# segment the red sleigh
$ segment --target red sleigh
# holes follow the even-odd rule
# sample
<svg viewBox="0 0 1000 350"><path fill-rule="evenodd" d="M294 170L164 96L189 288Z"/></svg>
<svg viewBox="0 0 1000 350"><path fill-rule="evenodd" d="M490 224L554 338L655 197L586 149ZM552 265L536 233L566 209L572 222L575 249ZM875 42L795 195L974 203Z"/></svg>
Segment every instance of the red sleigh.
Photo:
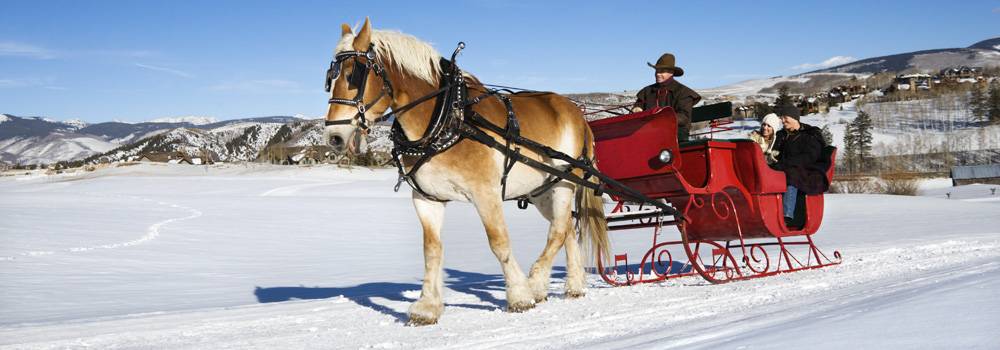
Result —
<svg viewBox="0 0 1000 350"><path fill-rule="evenodd" d="M605 266L598 257L598 273L611 285L626 285L653 282L696 274L713 283L755 278L837 264L841 261L840 252L834 252L831 259L815 245L811 236L817 232L823 220L824 195L800 195L796 216L799 222L797 227L785 226L781 199L786 189L785 173L768 168L759 145L749 140L724 140L708 139L678 144L675 112L670 107L590 122L596 141L597 165L601 172L650 198L667 202L683 214L685 220L679 221L648 205L634 204L621 200L607 216L613 251L612 266ZM696 109L693 122L730 116L729 103ZM652 243L637 248L633 237L636 229L652 229ZM831 158L827 178L832 178L836 149L828 146L822 156ZM667 240L663 229L675 225L681 236L676 240Z"/></svg>

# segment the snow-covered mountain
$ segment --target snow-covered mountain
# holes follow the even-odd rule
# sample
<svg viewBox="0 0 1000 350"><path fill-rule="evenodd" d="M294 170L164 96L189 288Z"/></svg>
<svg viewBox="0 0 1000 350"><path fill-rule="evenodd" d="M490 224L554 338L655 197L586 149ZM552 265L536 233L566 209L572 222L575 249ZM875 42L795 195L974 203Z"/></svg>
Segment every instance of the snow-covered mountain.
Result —
<svg viewBox="0 0 1000 350"><path fill-rule="evenodd" d="M6 114L0 114L0 161L12 164L22 163L26 164L47 163L77 159L104 152L117 146L102 137L92 135L79 131L88 125L78 120L59 122L48 118L38 117L22 117Z"/></svg>
<svg viewBox="0 0 1000 350"><path fill-rule="evenodd" d="M0 160L12 164L25 163L23 164L45 163L45 164L78 159L107 151L117 146L100 138L89 135L74 133L60 133L56 132L45 136L21 138L17 137L0 140Z"/></svg>
<svg viewBox="0 0 1000 350"><path fill-rule="evenodd" d="M1000 37L981 41L966 48L954 48L926 50L869 58L825 69L815 71L812 73L828 72L873 74L887 71L896 72L912 70L930 73L936 73L941 69L960 66L983 67L1000 66Z"/></svg>
<svg viewBox="0 0 1000 350"><path fill-rule="evenodd" d="M0 117L0 160L12 164L46 164L87 159L96 160L103 157L112 160L126 160L139 154L151 151L182 151L196 156L204 150L221 160L254 160L263 148L268 145L283 126L288 125L288 131L279 142L291 141L293 147L321 143L322 131L319 121L306 121L295 117L277 116L218 121L210 117L192 117L162 118L149 122L132 123L116 121L90 124L77 120L60 122L41 117L21 117L4 114Z"/></svg>
<svg viewBox="0 0 1000 350"><path fill-rule="evenodd" d="M214 117L202 116L182 116L180 117L166 117L154 119L149 121L151 123L189 123L195 125L202 125L216 123L219 121Z"/></svg>
<svg viewBox="0 0 1000 350"><path fill-rule="evenodd" d="M269 121L253 121L241 120L205 125L199 127L182 127L170 129L164 129L148 133L140 137L135 141L101 154L94 155L83 160L87 162L104 159L111 161L124 161L136 159L143 154L167 152L181 152L193 156L208 156L219 161L252 161L257 159L265 148L272 145L278 145L290 147L316 145L322 143L322 123L318 121L308 121L296 120L291 122Z"/></svg>

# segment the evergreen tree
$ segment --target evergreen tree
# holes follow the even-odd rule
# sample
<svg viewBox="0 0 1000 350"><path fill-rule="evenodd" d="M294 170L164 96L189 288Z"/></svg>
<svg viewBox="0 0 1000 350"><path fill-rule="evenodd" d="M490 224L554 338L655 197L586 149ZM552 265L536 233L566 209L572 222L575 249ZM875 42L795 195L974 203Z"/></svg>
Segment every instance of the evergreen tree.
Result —
<svg viewBox="0 0 1000 350"><path fill-rule="evenodd" d="M821 129L821 131L824 141L825 145L832 145L833 143L833 137L832 133L829 128L829 124L825 124Z"/></svg>
<svg viewBox="0 0 1000 350"><path fill-rule="evenodd" d="M775 102L775 106L792 105L793 102L789 93L789 89L787 85L784 85L779 88L779 94Z"/></svg>
<svg viewBox="0 0 1000 350"><path fill-rule="evenodd" d="M857 144L855 134L854 125L853 122L846 125L844 137L843 138L844 148L842 152L848 172L854 172L856 169L856 154Z"/></svg>
<svg viewBox="0 0 1000 350"><path fill-rule="evenodd" d="M861 111L852 123L854 124L853 129L856 156L859 168L864 171L871 157L870 152L872 147L873 139L871 132L872 126L872 118L865 112Z"/></svg>
<svg viewBox="0 0 1000 350"><path fill-rule="evenodd" d="M753 105L753 110L754 116L756 116L758 120L762 120L764 116L768 114L773 113L773 108L766 103L762 102L755 102Z"/></svg>
<svg viewBox="0 0 1000 350"><path fill-rule="evenodd" d="M994 81L990 88L989 92L989 96L987 102L987 113L989 121L994 124L1000 123L1000 83Z"/></svg>
<svg viewBox="0 0 1000 350"><path fill-rule="evenodd" d="M972 121L984 121L988 114L988 103L989 103L987 94L982 91L979 87L973 86L969 103L969 110L972 115L970 119Z"/></svg>

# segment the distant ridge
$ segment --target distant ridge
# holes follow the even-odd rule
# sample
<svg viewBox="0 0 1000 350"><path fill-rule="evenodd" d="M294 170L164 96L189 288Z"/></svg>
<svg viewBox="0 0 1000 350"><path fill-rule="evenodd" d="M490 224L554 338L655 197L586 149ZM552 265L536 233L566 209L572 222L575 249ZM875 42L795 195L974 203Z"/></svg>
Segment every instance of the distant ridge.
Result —
<svg viewBox="0 0 1000 350"><path fill-rule="evenodd" d="M929 72L936 72L945 68L961 66L979 67L1000 66L1000 36L978 42L965 48L951 48L924 50L869 58L829 68L813 71L808 73L844 73L871 74L889 71L894 72L901 72L911 70Z"/></svg>

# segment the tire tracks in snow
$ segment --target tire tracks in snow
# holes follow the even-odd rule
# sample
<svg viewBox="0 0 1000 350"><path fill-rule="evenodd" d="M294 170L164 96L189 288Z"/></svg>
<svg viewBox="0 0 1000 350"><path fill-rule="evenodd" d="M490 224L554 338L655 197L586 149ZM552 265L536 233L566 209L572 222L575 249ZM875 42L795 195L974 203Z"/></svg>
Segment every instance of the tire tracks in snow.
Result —
<svg viewBox="0 0 1000 350"><path fill-rule="evenodd" d="M14 261L18 259L18 256L27 257L32 257L49 256L59 254L88 252L98 250L103 250L123 248L139 245L156 239L160 236L162 227L175 222L193 219L203 216L203 212L197 209L170 202L160 201L148 198L126 195L113 195L94 193L76 193L85 196L97 196L109 198L122 198L142 201L155 204L161 206L175 209L179 209L189 212L186 216L175 217L157 222L147 227L145 234L138 238L126 241L99 245L66 248L55 250L32 250L20 253L15 256L0 256L0 261Z"/></svg>
<svg viewBox="0 0 1000 350"><path fill-rule="evenodd" d="M263 197L278 196L291 196L300 193L301 191L318 187L331 186L343 184L348 182L337 181L333 182L309 183L304 184L300 184L277 187L261 193L257 196Z"/></svg>

